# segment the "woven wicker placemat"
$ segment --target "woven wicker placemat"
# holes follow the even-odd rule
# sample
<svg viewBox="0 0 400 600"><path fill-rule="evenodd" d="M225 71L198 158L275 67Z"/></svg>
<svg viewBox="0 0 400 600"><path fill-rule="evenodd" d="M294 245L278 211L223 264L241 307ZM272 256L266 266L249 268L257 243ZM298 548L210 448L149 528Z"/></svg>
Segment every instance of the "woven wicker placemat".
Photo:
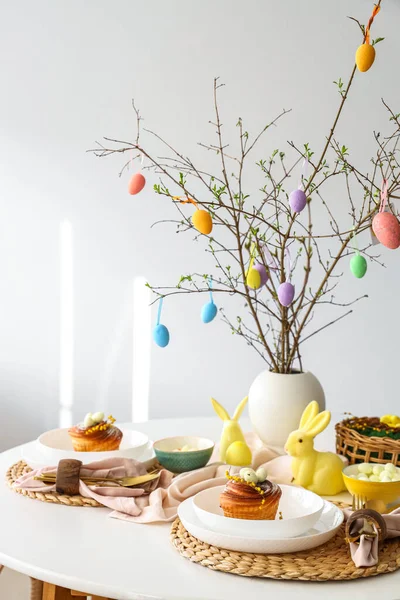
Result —
<svg viewBox="0 0 400 600"><path fill-rule="evenodd" d="M170 539L180 554L191 561L214 570L249 577L254 577L289 580L321 581L344 580L349 580L374 576L395 571L400 568L400 540L396 539L383 543L379 550L379 563L376 567L364 568L357 568L351 560L348 547L344 539L344 526L341 527L337 535L325 544L314 549L291 554L262 554L242 553L218 548L202 542L190 535L178 518L172 524Z"/></svg>
<svg viewBox="0 0 400 600"><path fill-rule="evenodd" d="M101 507L102 505L95 500L78 495L74 496L70 496L53 492L37 492L13 487L14 482L22 475L32 470L24 461L19 461L19 462L11 466L6 473L6 479L7 483L12 490L27 497L45 502L56 504L60 504L68 506L91 507Z"/></svg>

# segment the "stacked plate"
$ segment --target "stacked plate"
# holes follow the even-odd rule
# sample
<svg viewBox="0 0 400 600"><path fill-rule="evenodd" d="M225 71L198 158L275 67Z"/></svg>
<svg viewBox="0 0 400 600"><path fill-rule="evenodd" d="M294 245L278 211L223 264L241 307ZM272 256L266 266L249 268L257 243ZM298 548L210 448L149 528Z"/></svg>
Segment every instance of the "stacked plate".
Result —
<svg viewBox="0 0 400 600"><path fill-rule="evenodd" d="M57 465L61 459L70 458L80 460L85 464L92 462L110 458L133 458L141 461L145 461L152 458L154 454L151 443L146 435L137 431L123 430L123 436L119 450L113 451L87 452L75 452L67 429L55 429L44 433L36 440L27 444L22 447L22 458L31 468L39 468L45 466Z"/></svg>
<svg viewBox="0 0 400 600"><path fill-rule="evenodd" d="M219 497L225 486L220 486L205 490L195 496L184 501L178 508L178 516L189 533L203 542L222 548L235 551L258 553L287 553L310 549L325 543L334 536L345 518L341 510L329 502L325 501L315 494L304 489L281 484L282 493L276 521L236 519L225 517L219 506Z"/></svg>

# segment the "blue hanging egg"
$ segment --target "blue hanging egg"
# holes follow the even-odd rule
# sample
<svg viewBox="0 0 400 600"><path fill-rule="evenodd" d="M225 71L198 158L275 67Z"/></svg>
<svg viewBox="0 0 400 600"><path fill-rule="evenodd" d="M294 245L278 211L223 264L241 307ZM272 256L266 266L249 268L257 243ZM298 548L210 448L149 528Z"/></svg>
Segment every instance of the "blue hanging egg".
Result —
<svg viewBox="0 0 400 600"><path fill-rule="evenodd" d="M211 301L204 305L203 306L201 312L201 318L204 324L205 323L209 323L214 319L216 315L218 310L216 304L212 301Z"/></svg>
<svg viewBox="0 0 400 600"><path fill-rule="evenodd" d="M158 346L164 348L162 347L166 347L169 343L170 339L170 335L168 330L166 326L161 324L160 324L153 328L153 339Z"/></svg>

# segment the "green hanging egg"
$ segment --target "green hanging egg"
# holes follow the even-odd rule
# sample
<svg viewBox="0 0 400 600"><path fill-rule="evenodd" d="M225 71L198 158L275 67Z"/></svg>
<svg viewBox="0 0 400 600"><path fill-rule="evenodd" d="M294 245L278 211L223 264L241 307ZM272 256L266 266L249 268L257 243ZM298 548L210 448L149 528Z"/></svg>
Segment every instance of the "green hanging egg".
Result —
<svg viewBox="0 0 400 600"><path fill-rule="evenodd" d="M350 262L350 269L353 274L356 278L363 278L367 270L367 262L365 258L359 254L355 254L352 258Z"/></svg>

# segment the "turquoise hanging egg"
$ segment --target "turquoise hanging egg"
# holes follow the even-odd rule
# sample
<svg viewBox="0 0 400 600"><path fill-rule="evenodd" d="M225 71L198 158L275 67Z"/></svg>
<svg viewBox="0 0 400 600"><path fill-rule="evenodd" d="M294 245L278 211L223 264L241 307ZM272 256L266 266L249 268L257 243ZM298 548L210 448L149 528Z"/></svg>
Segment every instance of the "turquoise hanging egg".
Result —
<svg viewBox="0 0 400 600"><path fill-rule="evenodd" d="M203 306L201 312L201 319L203 323L210 323L215 317L217 313L217 308L216 304L212 301L211 301L204 305Z"/></svg>
<svg viewBox="0 0 400 600"><path fill-rule="evenodd" d="M158 346L164 348L162 347L166 347L169 343L170 339L170 335L168 330L166 326L161 324L158 324L153 330L153 339Z"/></svg>
<svg viewBox="0 0 400 600"><path fill-rule="evenodd" d="M355 254L352 258L350 262L350 269L353 275L357 278L363 278L367 270L367 262L365 258L359 254Z"/></svg>

